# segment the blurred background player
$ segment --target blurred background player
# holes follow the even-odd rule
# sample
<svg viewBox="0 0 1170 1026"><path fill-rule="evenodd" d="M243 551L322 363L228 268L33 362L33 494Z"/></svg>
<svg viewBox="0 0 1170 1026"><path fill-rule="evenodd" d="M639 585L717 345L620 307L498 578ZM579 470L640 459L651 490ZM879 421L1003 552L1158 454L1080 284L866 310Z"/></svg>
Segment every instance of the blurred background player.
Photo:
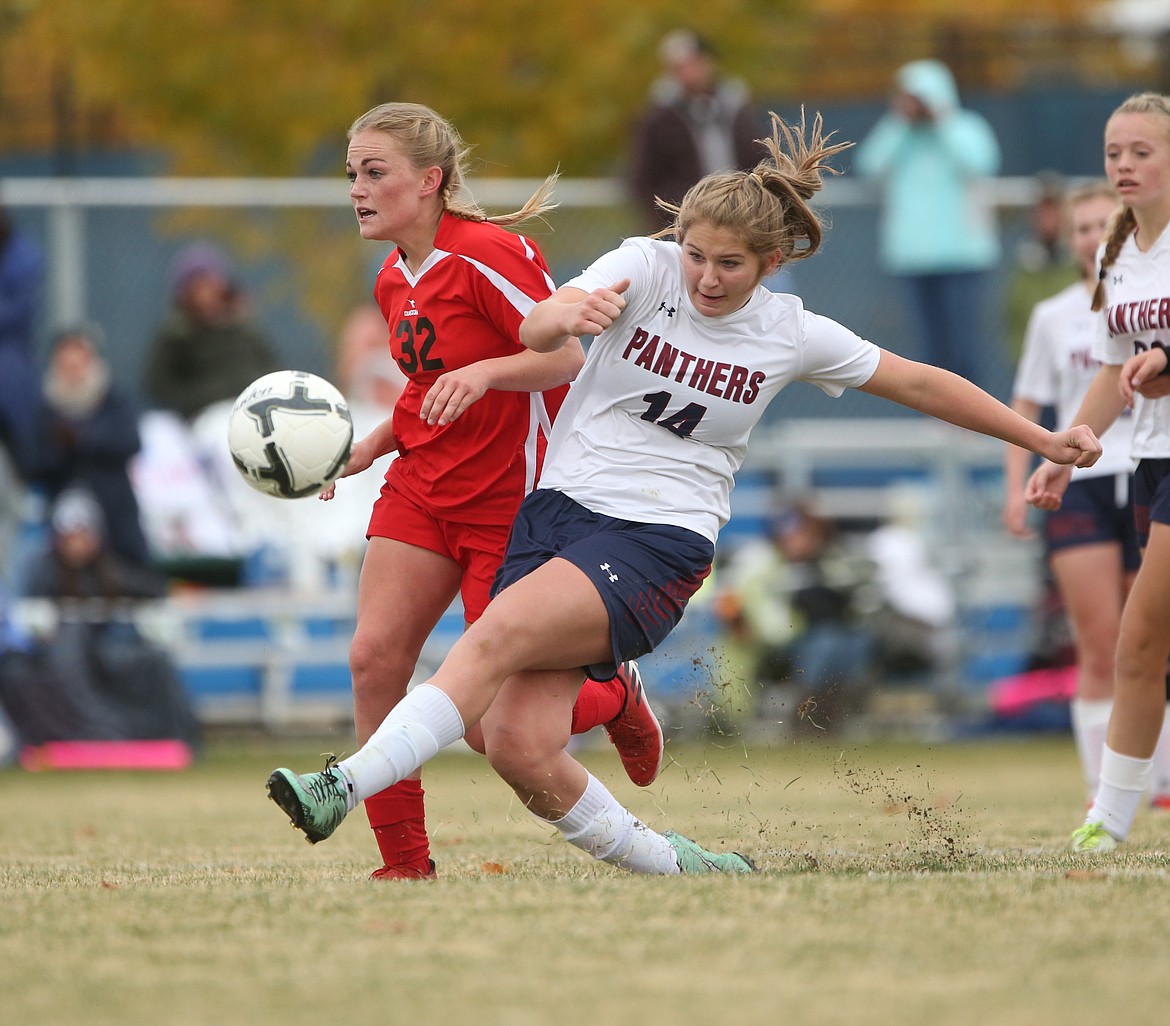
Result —
<svg viewBox="0 0 1170 1026"><path fill-rule="evenodd" d="M1076 654L1077 692L1071 703L1073 733L1090 800L1097 790L1105 735L1112 706L1114 660L1122 608L1140 561L1134 524L1130 483L1133 418L1125 410L1101 438L1104 454L1095 466L1074 471L1060 509L1044 516L1044 540L1048 561L1071 625ZM1101 315L1090 308L1097 280L1097 250L1118 204L1116 192L1107 180L1073 189L1065 200L1066 238L1081 273L1081 280L1036 305L1028 322L1023 351L1013 390L1013 408L1037 422L1046 408L1053 408L1058 425L1070 425L1101 364L1092 353ZM1032 462L1031 454L1017 447L1006 448L1004 522L1009 532L1020 538L1030 534L1024 489ZM1164 732L1153 801L1170 802L1167 756L1170 744Z"/></svg>
<svg viewBox="0 0 1170 1026"><path fill-rule="evenodd" d="M1170 152L1170 98L1152 92L1130 96L1109 117L1104 132L1104 169L1123 206L1111 220L1100 254L1092 308L1099 313L1092 355L1102 362L1075 416L1097 431L1105 432L1129 404L1134 409L1132 456L1139 461L1132 480L1136 535L1143 556L1122 612L1114 670L1114 700L1102 758L1098 790L1082 824L1071 836L1074 851L1107 852L1126 839L1153 774L1154 756L1165 718L1167 660L1170 653L1170 394L1165 342L1170 335ZM1045 462L1029 478L1027 500L1047 511L1059 509L1069 482L1069 471Z"/></svg>
<svg viewBox="0 0 1170 1026"><path fill-rule="evenodd" d="M369 522L367 548L358 586L357 624L350 651L358 741L364 742L406 693L424 643L455 598L461 595L466 623L474 623L483 612L519 502L535 485L551 424L584 357L578 341L550 355L530 352L519 341L519 325L526 313L553 290L544 259L532 241L506 229L547 211L552 178L518 212L489 218L465 195L465 147L455 128L426 106L391 102L371 109L350 126L346 167L361 237L395 243L376 279L375 295L388 331L390 352L408 380L390 415L355 444L343 478L368 470L377 460L396 450ZM646 785L656 777L663 756L661 728L646 702L637 668L631 663L612 680L586 684L573 711L573 733L605 724L634 782ZM372 874L376 879L425 879L433 876L421 782L416 773L364 801L384 864Z"/></svg>
<svg viewBox="0 0 1170 1026"><path fill-rule="evenodd" d="M656 196L677 205L687 190L706 174L726 170L748 170L766 155L757 140L766 133L766 125L752 104L745 83L721 73L710 41L690 30L680 29L668 33L659 44L659 58L664 72L651 86L649 101L633 128L628 183L645 231L654 232L668 225L669 217L655 202Z"/></svg>

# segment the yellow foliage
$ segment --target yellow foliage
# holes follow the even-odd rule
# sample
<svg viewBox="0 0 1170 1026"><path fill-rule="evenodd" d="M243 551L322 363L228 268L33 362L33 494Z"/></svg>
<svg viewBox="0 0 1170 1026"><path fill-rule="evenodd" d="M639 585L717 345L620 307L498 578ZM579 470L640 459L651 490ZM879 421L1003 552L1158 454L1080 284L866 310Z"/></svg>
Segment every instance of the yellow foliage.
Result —
<svg viewBox="0 0 1170 1026"><path fill-rule="evenodd" d="M764 99L863 96L883 91L895 64L954 42L965 26L1060 26L1084 18L1100 0L1032 0L1022 16L1017 0L986 0L965 6L946 0L710 0L680 18L677 2L604 0L553 7L536 0L431 0L425 5L389 0L373 4L344 0L207 0L142 4L136 0L22 0L7 4L0 40L0 101L21 90L21 105L41 116L23 119L24 144L40 148L53 141L53 91L65 82L71 89L82 140L144 145L165 155L175 173L297 175L339 166L345 129L354 117L377 102L398 98L427 103L455 121L488 174L541 176L558 166L568 175L610 174L624 159L627 131L659 69L655 48L663 33L683 22L711 37L727 71L742 77ZM982 84L1013 84L1004 56L984 57L968 73Z"/></svg>

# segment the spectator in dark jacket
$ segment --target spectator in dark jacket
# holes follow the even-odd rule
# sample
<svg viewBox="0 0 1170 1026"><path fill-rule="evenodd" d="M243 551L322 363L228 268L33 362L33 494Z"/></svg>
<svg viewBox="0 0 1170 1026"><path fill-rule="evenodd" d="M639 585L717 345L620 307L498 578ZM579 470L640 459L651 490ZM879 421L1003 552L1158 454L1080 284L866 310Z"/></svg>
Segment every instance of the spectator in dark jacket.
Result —
<svg viewBox="0 0 1170 1026"><path fill-rule="evenodd" d="M741 81L721 75L710 42L688 30L677 30L664 37L658 51L665 73L652 84L649 103L635 126L631 147L630 189L648 231L655 232L669 224L669 216L655 205L655 196L678 205L688 189L706 174L726 170L751 170L767 153L756 141L768 133L750 102L747 88Z"/></svg>
<svg viewBox="0 0 1170 1026"><path fill-rule="evenodd" d="M35 320L44 280L44 262L42 253L32 239L13 225L6 210L0 205L0 446L7 450L12 463L21 475L26 474L34 445L37 400L35 346Z"/></svg>
<svg viewBox="0 0 1170 1026"><path fill-rule="evenodd" d="M171 269L172 306L154 339L145 378L145 391L156 408L174 411L189 422L213 403L235 399L244 388L260 376L279 368L268 339L247 317L238 285L233 281L230 262L219 249L206 243L195 243L179 253Z"/></svg>
<svg viewBox="0 0 1170 1026"><path fill-rule="evenodd" d="M43 403L39 416L36 451L30 476L45 489L50 500L71 486L82 486L92 493L102 509L109 545L122 560L140 566L151 561L128 468L131 458L139 451L138 410L129 397L111 383L110 372L100 350L100 328L90 325L65 328L55 335L43 384Z"/></svg>
<svg viewBox="0 0 1170 1026"><path fill-rule="evenodd" d="M31 575L28 596L51 601L54 616L32 637L0 638L0 701L26 744L37 745L52 741L178 739L194 746L198 740L198 721L175 665L167 651L139 632L135 612L139 603L163 597L167 582L148 568L124 563L107 546L101 509L91 494L78 487L64 491L52 505L50 519L51 541Z"/></svg>

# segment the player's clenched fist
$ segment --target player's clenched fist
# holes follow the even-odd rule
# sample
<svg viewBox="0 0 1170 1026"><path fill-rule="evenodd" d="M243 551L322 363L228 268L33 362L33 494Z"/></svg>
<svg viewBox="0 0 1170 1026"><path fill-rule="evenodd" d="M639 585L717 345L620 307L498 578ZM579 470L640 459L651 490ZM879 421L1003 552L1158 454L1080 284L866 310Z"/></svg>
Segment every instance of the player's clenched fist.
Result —
<svg viewBox="0 0 1170 1026"><path fill-rule="evenodd" d="M596 289L590 292L571 287L562 287L551 297L536 305L521 324L520 339L526 346L537 351L547 351L561 345L569 338L584 335L596 335L612 325L627 304L623 294L630 286L630 279L624 278L610 286Z"/></svg>
<svg viewBox="0 0 1170 1026"><path fill-rule="evenodd" d="M1086 425L1080 424L1055 434L1056 452L1047 457L1054 462L1061 464L1070 464L1080 468L1092 467L1104 452L1101 443L1093 431Z"/></svg>
<svg viewBox="0 0 1170 1026"><path fill-rule="evenodd" d="M629 287L630 283L629 279L623 279L610 287L597 289L587 294L578 303L569 305L573 318L569 335L596 335L610 326L627 304L623 294Z"/></svg>

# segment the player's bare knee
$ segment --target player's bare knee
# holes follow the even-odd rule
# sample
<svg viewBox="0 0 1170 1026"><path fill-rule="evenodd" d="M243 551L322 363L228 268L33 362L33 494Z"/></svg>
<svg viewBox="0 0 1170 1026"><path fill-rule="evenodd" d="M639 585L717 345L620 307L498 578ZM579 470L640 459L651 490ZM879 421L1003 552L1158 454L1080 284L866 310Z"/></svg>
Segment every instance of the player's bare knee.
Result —
<svg viewBox="0 0 1170 1026"><path fill-rule="evenodd" d="M370 697L390 697L395 701L399 700L406 694L406 688L413 671L414 662L393 646L383 647L355 635L349 654L349 663L355 702L359 703Z"/></svg>
<svg viewBox="0 0 1170 1026"><path fill-rule="evenodd" d="M490 730L484 730L484 749L490 764L497 774L511 786L532 782L533 778L540 773L547 756L544 745L530 732L513 724L497 724Z"/></svg>

